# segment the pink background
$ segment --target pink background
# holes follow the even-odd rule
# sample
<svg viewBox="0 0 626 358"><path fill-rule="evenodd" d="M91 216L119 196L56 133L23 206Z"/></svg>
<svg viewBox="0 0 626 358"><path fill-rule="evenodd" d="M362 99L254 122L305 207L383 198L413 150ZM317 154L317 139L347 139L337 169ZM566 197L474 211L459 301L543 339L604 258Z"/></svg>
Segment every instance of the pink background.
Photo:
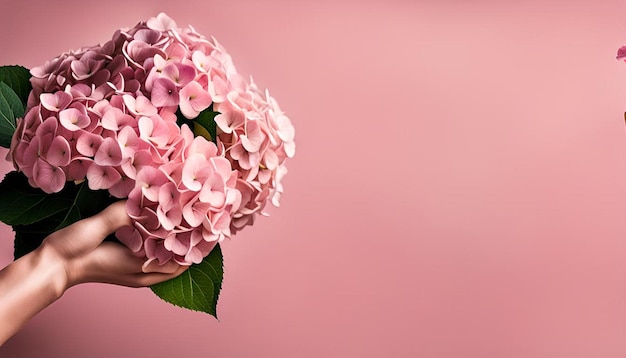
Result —
<svg viewBox="0 0 626 358"><path fill-rule="evenodd" d="M626 65L613 60L618 47L626 41L626 2L616 1L438 1L184 1L78 1L0 1L0 64L38 65L68 49L107 40L116 28L130 26L164 10L182 26L191 24L201 33L215 36L231 52L240 71L271 90L296 125L298 153L289 165L283 206L224 245L226 273L219 308L220 320L166 305L146 290L92 284L73 288L0 349L2 357L391 357L626 357L626 141L623 113L626 109ZM0 267L10 263L12 251L12 233L4 225L0 242Z"/></svg>

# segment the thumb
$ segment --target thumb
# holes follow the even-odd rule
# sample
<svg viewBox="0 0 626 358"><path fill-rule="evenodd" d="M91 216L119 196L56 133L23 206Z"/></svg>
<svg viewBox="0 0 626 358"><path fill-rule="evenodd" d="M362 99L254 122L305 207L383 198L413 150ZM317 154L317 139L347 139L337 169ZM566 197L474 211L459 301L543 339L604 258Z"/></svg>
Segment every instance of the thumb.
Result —
<svg viewBox="0 0 626 358"><path fill-rule="evenodd" d="M128 216L126 208L126 200L116 202L110 205L104 210L93 217L101 220L102 230L104 230L104 234L108 235L114 232L120 228L124 226L132 226L132 219Z"/></svg>

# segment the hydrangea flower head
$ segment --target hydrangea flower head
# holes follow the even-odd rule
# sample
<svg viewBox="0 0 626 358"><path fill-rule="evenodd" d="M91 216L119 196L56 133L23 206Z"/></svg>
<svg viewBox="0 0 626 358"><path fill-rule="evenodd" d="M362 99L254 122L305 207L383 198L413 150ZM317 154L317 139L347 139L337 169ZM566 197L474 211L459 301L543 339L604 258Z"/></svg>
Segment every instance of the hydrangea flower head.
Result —
<svg viewBox="0 0 626 358"><path fill-rule="evenodd" d="M138 255L147 257L146 265L155 262L162 264L172 260L184 265L200 262L216 244L254 221L269 201L277 206L283 190L281 181L287 171L284 163L295 154L294 129L288 117L282 112L274 98L237 73L231 57L217 41L203 37L192 28L179 28L171 18L162 13L132 28L117 30L111 40L104 44L67 52L30 71L33 89L28 99L26 115L18 123L9 154L16 168L27 176L31 185L49 193L60 192L68 181L87 182L91 190L108 190L113 197L127 198L127 209L134 226L118 230L115 236ZM192 122L207 109L215 112L216 138L208 138L200 126L179 125L181 117Z"/></svg>

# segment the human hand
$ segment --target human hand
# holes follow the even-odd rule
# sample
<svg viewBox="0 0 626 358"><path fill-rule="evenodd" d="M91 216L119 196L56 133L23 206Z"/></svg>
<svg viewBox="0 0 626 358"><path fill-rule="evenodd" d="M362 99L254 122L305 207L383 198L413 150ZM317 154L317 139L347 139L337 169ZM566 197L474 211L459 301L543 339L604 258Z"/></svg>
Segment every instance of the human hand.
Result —
<svg viewBox="0 0 626 358"><path fill-rule="evenodd" d="M160 266L153 262L148 265L144 265L145 259L134 256L131 250L121 244L103 241L107 236L123 226L132 225L126 211L124 202L116 202L95 216L82 220L49 235L38 249L22 257L0 270L0 346L30 319L43 309L62 296L67 289L80 283L93 282L109 283L133 287L149 286L175 277L185 271L186 267L173 262Z"/></svg>
<svg viewBox="0 0 626 358"><path fill-rule="evenodd" d="M41 250L46 251L49 255L56 256L63 264L66 275L64 285L65 289L81 283L92 282L108 283L132 287L139 287L148 286L174 278L186 270L189 266L182 266L172 261L160 266L154 261L148 265L144 264L146 259L135 256L131 250L118 243L103 241L107 236L123 226L129 226L133 223L126 213L125 202L121 201L111 205L97 215L84 219L50 235L43 242Z"/></svg>

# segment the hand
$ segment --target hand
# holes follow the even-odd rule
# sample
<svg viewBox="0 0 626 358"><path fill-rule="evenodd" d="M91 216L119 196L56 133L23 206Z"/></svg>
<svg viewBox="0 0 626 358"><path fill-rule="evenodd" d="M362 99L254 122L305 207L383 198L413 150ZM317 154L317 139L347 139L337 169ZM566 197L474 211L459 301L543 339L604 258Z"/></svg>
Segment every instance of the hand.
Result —
<svg viewBox="0 0 626 358"><path fill-rule="evenodd" d="M124 202L117 202L95 216L82 220L48 236L39 248L15 261L0 271L0 346L26 323L26 322L40 311L62 296L67 289L78 284L88 282L102 282L134 287L149 286L176 277L188 268L171 262L161 266L154 263L144 265L145 259L136 257L129 248L117 243L103 242L104 238L121 227L131 224L131 219L127 216Z"/></svg>
<svg viewBox="0 0 626 358"><path fill-rule="evenodd" d="M189 266L181 266L173 261L159 267L154 260L150 265L144 265L146 259L137 257L126 247L120 244L111 242L103 242L105 237L122 227L131 225L131 220L126 213L125 202L116 202L97 215L80 221L48 236L42 244L42 250L47 250L51 255L55 255L64 263L66 275L65 289L80 283L91 282L108 283L132 287L138 287L149 286L176 277L186 270Z"/></svg>

